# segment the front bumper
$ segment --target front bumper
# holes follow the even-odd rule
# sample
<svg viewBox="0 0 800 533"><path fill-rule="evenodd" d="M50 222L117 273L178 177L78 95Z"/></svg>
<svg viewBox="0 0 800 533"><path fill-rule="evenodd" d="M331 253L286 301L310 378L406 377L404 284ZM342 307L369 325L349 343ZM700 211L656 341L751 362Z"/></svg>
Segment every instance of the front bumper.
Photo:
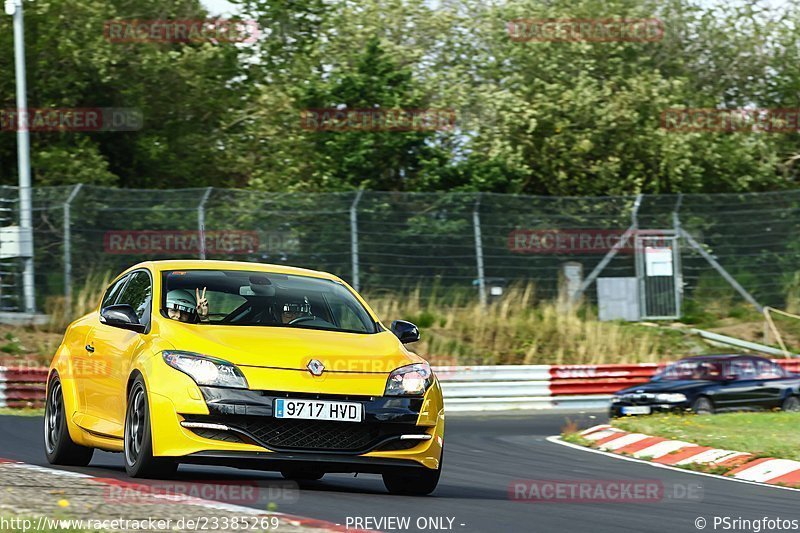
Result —
<svg viewBox="0 0 800 533"><path fill-rule="evenodd" d="M636 403L627 401L611 402L609 412L609 416L613 418L628 416L633 416L657 413L681 413L687 411L690 407L688 402L668 403ZM639 413L623 412L628 408L637 408L646 407L650 409L650 413Z"/></svg>
<svg viewBox="0 0 800 533"><path fill-rule="evenodd" d="M180 462L225 465L268 470L279 469L291 462L293 467L307 467L326 472L381 472L404 467L437 469L439 465L443 443L444 420L439 383L429 389L423 398L368 396L231 389L212 387L200 387L196 408L186 409L186 402L174 402L171 398L150 392L155 455L178 457ZM359 402L363 405L364 419L361 423L284 419L273 418L274 399L283 397Z"/></svg>

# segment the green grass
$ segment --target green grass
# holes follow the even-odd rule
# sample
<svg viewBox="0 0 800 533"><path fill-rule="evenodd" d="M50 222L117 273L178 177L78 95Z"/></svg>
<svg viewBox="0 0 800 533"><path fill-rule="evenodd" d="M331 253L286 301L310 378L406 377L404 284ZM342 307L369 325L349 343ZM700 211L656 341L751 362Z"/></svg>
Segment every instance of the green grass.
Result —
<svg viewBox="0 0 800 533"><path fill-rule="evenodd" d="M758 456L800 460L800 413L772 412L760 413L735 413L712 415L655 415L643 417L629 417L612 421L612 425L623 430L690 442L701 445L752 453Z"/></svg>
<svg viewBox="0 0 800 533"><path fill-rule="evenodd" d="M0 408L0 415L28 416L43 416L44 412L44 408L27 408L19 409L3 407L4 408Z"/></svg>

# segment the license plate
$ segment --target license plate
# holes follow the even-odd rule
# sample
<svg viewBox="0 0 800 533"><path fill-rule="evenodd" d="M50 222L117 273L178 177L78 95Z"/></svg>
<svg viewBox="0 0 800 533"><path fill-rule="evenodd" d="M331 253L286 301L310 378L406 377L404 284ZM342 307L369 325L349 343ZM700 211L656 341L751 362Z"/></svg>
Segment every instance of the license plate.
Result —
<svg viewBox="0 0 800 533"><path fill-rule="evenodd" d="M291 399L277 398L274 405L274 418L281 418L343 421L348 422L362 422L362 404L357 403L315 400Z"/></svg>
<svg viewBox="0 0 800 533"><path fill-rule="evenodd" d="M622 414L627 415L643 415L651 413L651 406L622 406Z"/></svg>

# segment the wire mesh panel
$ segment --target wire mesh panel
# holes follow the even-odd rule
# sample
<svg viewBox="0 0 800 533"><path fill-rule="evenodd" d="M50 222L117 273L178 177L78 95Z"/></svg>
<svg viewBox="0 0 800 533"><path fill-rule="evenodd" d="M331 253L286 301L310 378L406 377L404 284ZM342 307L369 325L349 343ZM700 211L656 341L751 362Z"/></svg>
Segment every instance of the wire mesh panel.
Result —
<svg viewBox="0 0 800 533"><path fill-rule="evenodd" d="M552 298L558 295L559 273L564 263L577 261L581 264L585 275L591 272L600 262L622 239L627 229L631 226L635 197L575 198L513 196L492 194L484 197L481 203L481 220L487 276L506 279L510 282L534 283L539 297ZM631 240L622 245L603 271L603 276L611 277L635 276L634 248ZM585 295L594 301L596 292L588 291Z"/></svg>
<svg viewBox="0 0 800 533"><path fill-rule="evenodd" d="M755 194L639 196L568 198L469 193L408 193L359 191L310 194L217 189L133 190L88 186L34 187L34 247L38 307L42 309L47 298L65 296L67 286L80 287L93 275L115 274L142 260L170 258L208 258L284 264L333 272L369 292L406 290L419 286L423 296L449 293L477 299L482 273L484 285L534 284L538 298L556 298L563 265L576 262L586 277L603 263L602 277L631 277L636 275L634 237L651 231L683 228L695 241L679 238L685 300L731 303L743 298L709 261L709 256L761 304L784 308L790 298L800 298L800 191ZM20 259L0 259L0 310L20 309ZM18 219L17 189L0 187L0 228L14 225ZM594 302L596 292L592 286L584 297ZM613 248L614 259L603 261ZM629 241L620 242L630 228Z"/></svg>
<svg viewBox="0 0 800 533"><path fill-rule="evenodd" d="M800 191L784 191L756 194L684 195L679 214L682 226L719 264L763 305L782 307L786 304L787 293L796 288L800 261ZM682 240L683 271L686 293L723 303L740 299L733 287L722 278L699 252Z"/></svg>

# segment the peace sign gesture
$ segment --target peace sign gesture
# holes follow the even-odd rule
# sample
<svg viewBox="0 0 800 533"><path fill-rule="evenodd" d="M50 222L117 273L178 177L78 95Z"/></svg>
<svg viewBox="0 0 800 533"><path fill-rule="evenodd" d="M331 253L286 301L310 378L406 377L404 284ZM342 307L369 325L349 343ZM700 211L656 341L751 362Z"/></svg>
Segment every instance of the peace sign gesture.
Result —
<svg viewBox="0 0 800 533"><path fill-rule="evenodd" d="M208 301L206 297L206 291L207 287L204 287L201 295L199 288L196 288L196 293L197 309L198 315L202 318L206 318L208 315Z"/></svg>

